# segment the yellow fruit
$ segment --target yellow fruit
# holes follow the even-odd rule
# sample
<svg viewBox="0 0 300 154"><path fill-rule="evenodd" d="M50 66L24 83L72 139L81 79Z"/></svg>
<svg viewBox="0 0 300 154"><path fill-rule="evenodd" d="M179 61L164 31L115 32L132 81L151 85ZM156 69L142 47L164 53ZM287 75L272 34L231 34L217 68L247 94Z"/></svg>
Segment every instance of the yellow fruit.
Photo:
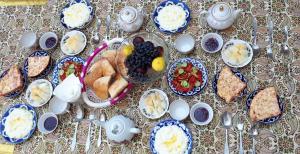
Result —
<svg viewBox="0 0 300 154"><path fill-rule="evenodd" d="M158 71L156 72L163 71L165 67L165 61L163 57L159 57L155 58L152 62L152 66L153 70Z"/></svg>
<svg viewBox="0 0 300 154"><path fill-rule="evenodd" d="M132 45L126 45L123 47L123 51L126 56L127 56L131 55L134 49L134 46Z"/></svg>

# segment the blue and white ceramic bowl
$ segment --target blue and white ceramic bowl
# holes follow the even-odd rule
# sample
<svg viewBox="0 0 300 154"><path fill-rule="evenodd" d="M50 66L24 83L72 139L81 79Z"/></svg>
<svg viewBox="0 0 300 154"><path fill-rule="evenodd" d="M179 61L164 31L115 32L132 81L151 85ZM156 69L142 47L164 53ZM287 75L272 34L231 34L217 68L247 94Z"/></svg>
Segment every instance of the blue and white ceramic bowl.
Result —
<svg viewBox="0 0 300 154"><path fill-rule="evenodd" d="M212 87L216 95L218 96L217 82L218 82L220 72L218 72L214 77L213 81L212 82ZM244 76L244 75L239 72L238 70L232 69L231 70L235 75L236 76L239 78L240 78L241 81L247 84L247 80ZM247 95L247 88L245 88L242 92L239 97L241 97Z"/></svg>
<svg viewBox="0 0 300 154"><path fill-rule="evenodd" d="M260 123L267 124L271 124L277 121L281 118L282 115L284 110L284 106L283 99L281 98L277 95L278 102L281 113L280 115L269 118L259 121ZM250 106L252 102L252 101L255 96L260 90L256 90L252 92L252 94L251 92L247 98L246 103L248 113L250 110Z"/></svg>
<svg viewBox="0 0 300 154"><path fill-rule="evenodd" d="M60 14L60 20L62 25L66 28L70 30L81 29L85 28L92 20L94 16L95 15L94 10L90 2L90 0L71 0L70 3L67 4L62 10ZM78 27L71 27L67 25L64 21L64 16L63 12L72 5L76 4L77 3L83 3L87 5L90 11L90 13L89 20L84 24Z"/></svg>
<svg viewBox="0 0 300 154"><path fill-rule="evenodd" d="M162 32L169 34L178 33L176 32L181 32L186 29L191 19L191 15L190 10L186 3L183 2L179 0L166 0L158 5L156 9L154 10L153 15L153 19L154 23L158 29ZM181 7L182 7L186 14L186 19L185 23L176 29L169 31L171 30L166 30L161 27L159 22L157 18L159 11L166 6L168 6L169 5L177 5Z"/></svg>
<svg viewBox="0 0 300 154"><path fill-rule="evenodd" d="M192 151L192 136L189 130L186 126L186 125L176 120L170 119L171 120L166 120L162 121L155 126L152 130L152 131L150 135L150 148L153 154L158 154L158 153L155 148L155 137L158 130L162 128L162 127L175 125L182 129L187 137L188 138L187 149L185 153L186 154L190 154Z"/></svg>
<svg viewBox="0 0 300 154"><path fill-rule="evenodd" d="M25 104L17 104L11 107L3 114L0 125L0 130L1 134L6 141L10 143L15 144L21 143L25 141L32 136L36 128L37 122L37 115L33 107L29 105ZM25 137L18 139L8 137L5 131L5 125L6 119L11 112L15 109L17 109L18 108L22 108L26 110L27 110L32 113L33 117L33 124L32 128L28 134Z"/></svg>
<svg viewBox="0 0 300 154"><path fill-rule="evenodd" d="M207 84L208 80L208 74L207 70L204 65L200 60L192 58L181 58L183 59L179 59L172 64L169 69L168 72L167 76L168 84L171 90L176 94L182 96L192 96L199 93L204 89ZM181 92L177 90L176 89L172 83L173 79L173 73L175 72L176 68L179 63L184 63L182 62L191 63L196 67L202 72L202 80L203 82L200 87L195 88L191 91L187 92L188 93Z"/></svg>
<svg viewBox="0 0 300 154"><path fill-rule="evenodd" d="M46 77L51 71L52 69L52 61L51 57L50 57L50 61L47 67L43 72L42 70L42 73L35 77L32 78L38 79ZM47 51L39 50L37 51L36 51L29 55L29 57L37 57L46 56L50 56L49 54ZM23 68L23 69L26 74L28 74L28 58L27 58L24 63Z"/></svg>
<svg viewBox="0 0 300 154"><path fill-rule="evenodd" d="M70 61L72 61L78 63L82 63L80 64L84 65L85 61L83 58L75 56L70 56L66 57L62 59L58 62L54 68L52 76L52 81L51 81L54 88L61 82L59 77L60 75L60 71L63 66L65 62Z"/></svg>
<svg viewBox="0 0 300 154"><path fill-rule="evenodd" d="M28 79L27 72L23 71L25 70L20 69L21 75L22 73L23 81L23 87L20 89L16 91L9 93L6 95L5 96L5 97L10 98L15 98L22 94L23 90L26 89L28 83ZM1 75L0 74L0 79L2 78L8 73L9 69L8 69L4 71L3 71Z"/></svg>

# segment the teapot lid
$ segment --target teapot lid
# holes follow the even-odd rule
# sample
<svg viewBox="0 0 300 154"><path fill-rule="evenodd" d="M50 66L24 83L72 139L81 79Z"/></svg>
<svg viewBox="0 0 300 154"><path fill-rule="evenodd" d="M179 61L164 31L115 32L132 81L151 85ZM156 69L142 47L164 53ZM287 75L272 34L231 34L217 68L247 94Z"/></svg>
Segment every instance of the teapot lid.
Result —
<svg viewBox="0 0 300 154"><path fill-rule="evenodd" d="M130 6L127 6L125 7L121 10L119 15L121 20L128 23L131 23L135 21L137 17L137 10L134 8Z"/></svg>
<svg viewBox="0 0 300 154"><path fill-rule="evenodd" d="M124 124L122 120L116 119L112 121L111 120L108 128L108 129L112 135L117 135L121 134L124 130Z"/></svg>
<svg viewBox="0 0 300 154"><path fill-rule="evenodd" d="M229 16L230 18L232 14L232 10L229 4L225 2L218 2L220 3L216 3L212 8L212 14L216 19L221 20L225 20L229 18Z"/></svg>

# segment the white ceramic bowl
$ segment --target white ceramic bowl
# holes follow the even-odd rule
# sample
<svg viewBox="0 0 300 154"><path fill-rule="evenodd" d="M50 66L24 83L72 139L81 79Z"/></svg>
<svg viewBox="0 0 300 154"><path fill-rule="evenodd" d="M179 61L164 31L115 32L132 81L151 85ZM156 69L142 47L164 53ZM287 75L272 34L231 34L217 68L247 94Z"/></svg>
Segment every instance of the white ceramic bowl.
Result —
<svg viewBox="0 0 300 154"><path fill-rule="evenodd" d="M22 48L32 48L36 46L37 44L37 38L36 33L29 31L24 33L23 32L23 36L22 34L20 41L20 44Z"/></svg>
<svg viewBox="0 0 300 154"><path fill-rule="evenodd" d="M195 44L195 40L192 35L188 34L182 34L175 40L174 45L175 49L179 52L185 54L191 53L194 48Z"/></svg>
<svg viewBox="0 0 300 154"><path fill-rule="evenodd" d="M150 119L157 119L161 117L168 111L169 103L168 97L162 90L156 89L152 89L150 90L149 90L145 92L144 93L141 97L139 103L139 108L142 114L146 117ZM154 92L157 92L163 97L164 101L166 107L165 107L164 111L159 114L155 115L149 115L148 112L147 114L145 109L146 107L146 106L144 102L145 99L147 95Z"/></svg>
<svg viewBox="0 0 300 154"><path fill-rule="evenodd" d="M47 80L43 79L39 79L34 81L28 86L28 87L25 94L25 98L28 104L29 103L31 106L36 107L40 107L44 105L50 100L52 96L53 90L52 84ZM43 101L45 102L41 104L37 104L33 102L30 98L30 93L33 86L37 84L41 84L39 83L47 83L49 86L49 97Z"/></svg>
<svg viewBox="0 0 300 154"><path fill-rule="evenodd" d="M80 32L82 31L72 30L74 31L71 31L65 34L62 38L60 44L62 52L67 55L73 56L78 54L82 52L86 46L87 42L87 39L84 33ZM67 37L71 36L76 34L76 33L80 35L84 38L84 42L82 42L81 48L76 51L78 52L73 53L69 53L65 50L63 46L64 46L64 39L65 41Z"/></svg>
<svg viewBox="0 0 300 154"><path fill-rule="evenodd" d="M210 53L215 53L221 50L223 45L223 41L222 36L216 33L208 33L204 35L201 41L201 46L204 51ZM218 48L214 51L210 51L205 47L205 43L208 39L212 38L213 38L217 40L219 44Z"/></svg>
<svg viewBox="0 0 300 154"><path fill-rule="evenodd" d="M49 111L57 115L61 115L66 113L69 112L70 104L67 102L65 102L54 96L49 102Z"/></svg>
<svg viewBox="0 0 300 154"><path fill-rule="evenodd" d="M44 134L48 134L51 133L57 128L58 124L58 119L56 115L53 113L49 112L44 114L38 119L38 125L37 123L38 129L39 131ZM56 119L57 123L54 129L50 131L46 130L44 126L44 124L45 120L49 117L54 117Z"/></svg>
<svg viewBox="0 0 300 154"><path fill-rule="evenodd" d="M213 117L213 111L211 107L209 107L211 106L207 104L202 102L200 102L195 104L194 104L191 109L190 113L190 117L194 124L199 125L206 125L210 123L212 121ZM205 122L201 122L197 121L194 117L194 113L197 108L201 108L199 107L205 108L207 109L209 113L209 117L208 118Z"/></svg>
<svg viewBox="0 0 300 154"><path fill-rule="evenodd" d="M190 110L188 103L184 100L183 99L179 99L174 101L170 104L169 109L169 111L168 111L171 117L176 120L180 121L183 120L188 117Z"/></svg>
<svg viewBox="0 0 300 154"><path fill-rule="evenodd" d="M47 32L43 34L39 40L39 44L42 49L44 50L48 50L52 49L57 45L58 39L57 35L53 32ZM52 37L56 39L56 43L54 44L55 45L49 48L46 47L46 41L49 37L50 38Z"/></svg>

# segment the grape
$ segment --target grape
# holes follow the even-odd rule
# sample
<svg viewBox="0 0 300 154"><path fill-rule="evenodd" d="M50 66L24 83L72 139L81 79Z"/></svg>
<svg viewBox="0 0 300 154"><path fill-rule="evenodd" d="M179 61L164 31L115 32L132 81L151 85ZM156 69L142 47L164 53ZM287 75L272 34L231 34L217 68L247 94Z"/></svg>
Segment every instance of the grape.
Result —
<svg viewBox="0 0 300 154"><path fill-rule="evenodd" d="M144 41L144 39L140 37L136 37L133 39L133 43L135 47L136 46L143 43Z"/></svg>

